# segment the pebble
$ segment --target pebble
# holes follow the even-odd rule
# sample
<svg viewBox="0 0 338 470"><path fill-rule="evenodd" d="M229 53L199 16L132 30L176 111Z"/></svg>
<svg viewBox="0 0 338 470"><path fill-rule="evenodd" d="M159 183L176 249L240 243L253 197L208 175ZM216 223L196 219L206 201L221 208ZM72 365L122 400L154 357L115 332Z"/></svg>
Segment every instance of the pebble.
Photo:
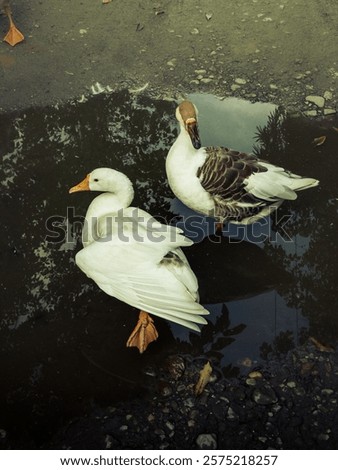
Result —
<svg viewBox="0 0 338 470"><path fill-rule="evenodd" d="M334 390L330 389L323 389L322 392L322 394L329 395L333 394L334 392Z"/></svg>
<svg viewBox="0 0 338 470"><path fill-rule="evenodd" d="M249 378L253 379L257 379L257 378L259 379L263 377L262 373L260 371L256 370L252 371L248 374Z"/></svg>
<svg viewBox="0 0 338 470"><path fill-rule="evenodd" d="M317 107L322 108L323 108L325 103L325 99L322 97L318 95L310 95L306 96L306 101L307 101L316 105Z"/></svg>
<svg viewBox="0 0 338 470"><path fill-rule="evenodd" d="M250 378L246 379L246 384L250 386L255 386L257 383L255 379L253 378Z"/></svg>
<svg viewBox="0 0 338 470"><path fill-rule="evenodd" d="M272 404L277 402L277 398L273 389L266 385L261 387L254 390L253 395L253 399L257 404L264 405Z"/></svg>
<svg viewBox="0 0 338 470"><path fill-rule="evenodd" d="M336 114L336 109L332 108L324 108L324 115L331 115Z"/></svg>
<svg viewBox="0 0 338 470"><path fill-rule="evenodd" d="M176 65L177 59L174 58L170 60L167 62L167 65L171 67L175 67Z"/></svg>
<svg viewBox="0 0 338 470"><path fill-rule="evenodd" d="M199 80L198 79L194 79L189 82L191 84L199 85Z"/></svg>
<svg viewBox="0 0 338 470"><path fill-rule="evenodd" d="M237 418L237 416L234 411L230 406L228 409L227 418L230 420L236 420Z"/></svg>
<svg viewBox="0 0 338 470"><path fill-rule="evenodd" d="M309 117L316 117L318 114L316 110L308 110L304 112L305 115Z"/></svg>
<svg viewBox="0 0 338 470"><path fill-rule="evenodd" d="M210 78L201 78L200 82L201 80L201 82L206 84L212 82L212 79Z"/></svg>
<svg viewBox="0 0 338 470"><path fill-rule="evenodd" d="M277 90L278 88L278 86L274 84L271 84L269 85L271 90Z"/></svg>
<svg viewBox="0 0 338 470"><path fill-rule="evenodd" d="M327 90L328 91L325 91L323 96L325 100L332 100L333 96L332 92Z"/></svg>
<svg viewBox="0 0 338 470"><path fill-rule="evenodd" d="M240 85L244 85L248 82L244 79L240 78L236 78L235 81L235 83Z"/></svg>
<svg viewBox="0 0 338 470"><path fill-rule="evenodd" d="M290 388L294 388L296 387L296 383L293 381L289 381L288 383L287 381L287 386Z"/></svg>
<svg viewBox="0 0 338 470"><path fill-rule="evenodd" d="M200 75L204 75L206 72L206 70L204 69L195 69L195 74Z"/></svg>
<svg viewBox="0 0 338 470"><path fill-rule="evenodd" d="M175 428L174 424L169 421L166 422L166 427L171 431L173 431Z"/></svg>
<svg viewBox="0 0 338 470"><path fill-rule="evenodd" d="M166 368L168 371L170 375L174 380L178 380L183 374L185 370L185 364L183 358L179 356L172 356L170 357L169 357L166 363Z"/></svg>
<svg viewBox="0 0 338 470"><path fill-rule="evenodd" d="M213 450L217 449L217 445L216 436L213 434L201 434L196 438L196 443L199 449L206 450Z"/></svg>
<svg viewBox="0 0 338 470"><path fill-rule="evenodd" d="M234 91L235 91L241 88L240 85L234 84L231 85L231 90Z"/></svg>

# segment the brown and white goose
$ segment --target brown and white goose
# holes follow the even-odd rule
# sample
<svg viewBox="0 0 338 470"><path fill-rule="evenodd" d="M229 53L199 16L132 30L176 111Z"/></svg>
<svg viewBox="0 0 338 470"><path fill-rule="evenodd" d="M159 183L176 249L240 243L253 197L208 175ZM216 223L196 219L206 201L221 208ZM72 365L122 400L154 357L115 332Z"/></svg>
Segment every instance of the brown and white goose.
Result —
<svg viewBox="0 0 338 470"><path fill-rule="evenodd" d="M214 217L218 223L230 222L234 223L249 224L268 215L279 206L285 200L293 200L297 198L297 191L307 189L318 185L318 180L299 176L265 161L259 159L253 155L240 152L224 147L201 147L197 124L198 110L191 101L184 101L176 108L176 117L180 125L180 134L169 151L166 162L166 171L169 184L176 197L182 201L188 207L201 214Z"/></svg>

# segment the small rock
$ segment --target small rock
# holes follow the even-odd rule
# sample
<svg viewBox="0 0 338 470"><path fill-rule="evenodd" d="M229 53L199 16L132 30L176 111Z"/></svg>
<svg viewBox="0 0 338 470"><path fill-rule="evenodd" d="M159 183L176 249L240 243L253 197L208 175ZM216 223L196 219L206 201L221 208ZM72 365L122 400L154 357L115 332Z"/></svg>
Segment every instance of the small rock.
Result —
<svg viewBox="0 0 338 470"><path fill-rule="evenodd" d="M217 449L217 445L216 436L213 434L201 434L196 438L196 443L199 449L206 450L213 450Z"/></svg>
<svg viewBox="0 0 338 470"><path fill-rule="evenodd" d="M332 100L333 96L332 92L327 90L328 91L325 91L323 96L325 100Z"/></svg>
<svg viewBox="0 0 338 470"><path fill-rule="evenodd" d="M288 383L287 381L287 385L289 388L293 388L292 389L296 387L296 383L293 381L289 381Z"/></svg>
<svg viewBox="0 0 338 470"><path fill-rule="evenodd" d="M123 425L120 427L120 431L127 431L128 430L128 426L127 425Z"/></svg>
<svg viewBox="0 0 338 470"><path fill-rule="evenodd" d="M171 395L173 391L172 390L171 386L166 382L164 381L160 381L158 384L159 393L160 393L162 397L167 397Z"/></svg>
<svg viewBox="0 0 338 470"><path fill-rule="evenodd" d="M106 435L105 438L105 446L106 444L105 448L107 449L111 449L113 444L113 441L111 436L110 435Z"/></svg>
<svg viewBox="0 0 338 470"><path fill-rule="evenodd" d="M253 378L250 378L246 379L246 384L250 386L255 386L257 383L255 379Z"/></svg>
<svg viewBox="0 0 338 470"><path fill-rule="evenodd" d="M201 78L200 82L201 80L201 82L206 84L212 82L212 79L210 78Z"/></svg>
<svg viewBox="0 0 338 470"><path fill-rule="evenodd" d="M241 88L240 85L234 84L231 85L231 90L234 91L235 91Z"/></svg>
<svg viewBox="0 0 338 470"><path fill-rule="evenodd" d="M189 82L191 84L199 85L199 80L198 79L194 79Z"/></svg>
<svg viewBox="0 0 338 470"><path fill-rule="evenodd" d="M257 404L262 405L266 405L270 404L275 403L277 402L277 398L272 388L266 385L265 386L261 386L261 387L254 390L253 395L253 399Z"/></svg>
<svg viewBox="0 0 338 470"><path fill-rule="evenodd" d="M7 433L4 429L0 429L0 437L1 439L5 439L7 435Z"/></svg>
<svg viewBox="0 0 338 470"><path fill-rule="evenodd" d="M214 15L211 13L206 13L205 16L208 22L212 17Z"/></svg>
<svg viewBox="0 0 338 470"><path fill-rule="evenodd" d="M256 370L255 371L251 371L248 375L249 378L254 379L258 379L263 377L262 373L260 371Z"/></svg>
<svg viewBox="0 0 338 470"><path fill-rule="evenodd" d="M324 108L324 115L331 115L336 114L336 109L332 108Z"/></svg>
<svg viewBox="0 0 338 470"><path fill-rule="evenodd" d="M168 371L170 375L174 380L178 380L183 374L185 370L185 364L183 358L179 356L170 356L166 362L165 366Z"/></svg>
<svg viewBox="0 0 338 470"><path fill-rule="evenodd" d="M278 86L274 84L271 84L269 85L271 90L277 90L278 88Z"/></svg>
<svg viewBox="0 0 338 470"><path fill-rule="evenodd" d="M174 58L170 60L167 62L167 65L171 67L175 67L176 65L177 59Z"/></svg>
<svg viewBox="0 0 338 470"><path fill-rule="evenodd" d="M322 394L329 395L333 394L334 392L334 390L330 389L323 389L322 392Z"/></svg>
<svg viewBox="0 0 338 470"><path fill-rule="evenodd" d="M227 413L227 418L232 421L237 419L237 416L233 409L230 406Z"/></svg>
<svg viewBox="0 0 338 470"><path fill-rule="evenodd" d="M166 425L167 428L171 431L173 431L175 428L174 424L169 421L167 421L165 425Z"/></svg>
<svg viewBox="0 0 338 470"><path fill-rule="evenodd" d="M324 107L325 101L326 100L322 97L318 95L310 95L306 96L306 101L307 101L314 104L318 107L320 108Z"/></svg>
<svg viewBox="0 0 338 470"><path fill-rule="evenodd" d="M248 82L244 79L240 78L236 78L235 81L235 83L240 85L244 85Z"/></svg>
<svg viewBox="0 0 338 470"><path fill-rule="evenodd" d="M318 114L316 110L308 110L304 112L305 115L311 117L316 117Z"/></svg>
<svg viewBox="0 0 338 470"><path fill-rule="evenodd" d="M318 440L325 441L329 439L329 435L327 434L321 433L323 434L319 434L318 436Z"/></svg>
<svg viewBox="0 0 338 470"><path fill-rule="evenodd" d="M198 75L204 75L206 72L206 70L204 69L195 69L195 74Z"/></svg>
<svg viewBox="0 0 338 470"><path fill-rule="evenodd" d="M303 80L301 79L305 78L305 74L301 73L298 74L294 76L296 77L293 77L297 80Z"/></svg>

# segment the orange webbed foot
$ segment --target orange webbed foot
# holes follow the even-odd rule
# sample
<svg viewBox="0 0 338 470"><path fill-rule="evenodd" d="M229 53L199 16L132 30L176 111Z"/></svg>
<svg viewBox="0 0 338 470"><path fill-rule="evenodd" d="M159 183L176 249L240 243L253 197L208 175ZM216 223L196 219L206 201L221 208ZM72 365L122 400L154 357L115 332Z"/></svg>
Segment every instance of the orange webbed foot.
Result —
<svg viewBox="0 0 338 470"><path fill-rule="evenodd" d="M7 5L4 9L5 13L8 17L10 25L9 31L6 35L3 40L5 41L12 46L14 46L24 40L24 36L23 35L16 27L12 19L11 12L9 6Z"/></svg>
<svg viewBox="0 0 338 470"><path fill-rule="evenodd" d="M153 320L147 312L140 311L138 323L131 334L127 342L126 347L137 347L142 354L147 348L147 346L158 338L158 333L154 324Z"/></svg>

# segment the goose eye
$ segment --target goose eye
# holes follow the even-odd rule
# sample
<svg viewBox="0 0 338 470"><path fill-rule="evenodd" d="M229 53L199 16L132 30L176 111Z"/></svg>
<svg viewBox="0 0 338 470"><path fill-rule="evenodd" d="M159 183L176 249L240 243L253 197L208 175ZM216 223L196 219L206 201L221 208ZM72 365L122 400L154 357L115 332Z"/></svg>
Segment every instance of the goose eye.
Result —
<svg viewBox="0 0 338 470"><path fill-rule="evenodd" d="M96 177L94 180L94 182L98 182L99 181Z"/></svg>

